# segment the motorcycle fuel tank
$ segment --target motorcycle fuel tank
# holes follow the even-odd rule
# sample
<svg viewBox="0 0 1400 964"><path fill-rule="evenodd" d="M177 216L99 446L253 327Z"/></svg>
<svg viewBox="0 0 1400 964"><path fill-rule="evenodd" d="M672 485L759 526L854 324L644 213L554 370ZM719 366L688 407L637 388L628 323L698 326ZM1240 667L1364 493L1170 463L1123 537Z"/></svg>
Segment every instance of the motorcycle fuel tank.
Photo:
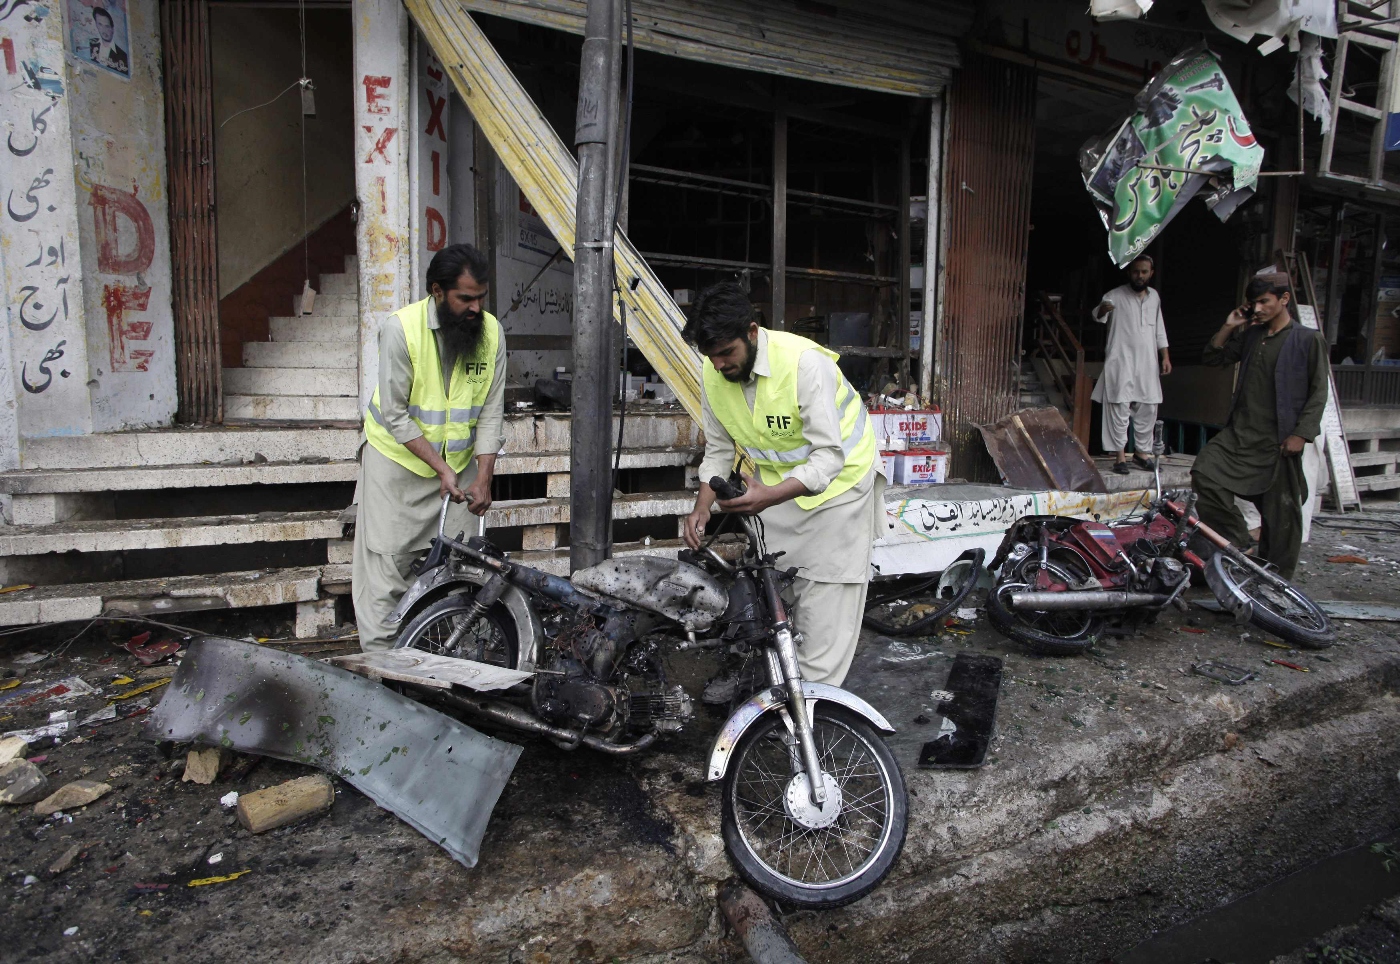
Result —
<svg viewBox="0 0 1400 964"><path fill-rule="evenodd" d="M577 571L570 578L576 588L658 614L679 623L687 631L707 630L727 610L728 592L719 581L699 567L674 559L655 556L630 556L606 561L598 565Z"/></svg>

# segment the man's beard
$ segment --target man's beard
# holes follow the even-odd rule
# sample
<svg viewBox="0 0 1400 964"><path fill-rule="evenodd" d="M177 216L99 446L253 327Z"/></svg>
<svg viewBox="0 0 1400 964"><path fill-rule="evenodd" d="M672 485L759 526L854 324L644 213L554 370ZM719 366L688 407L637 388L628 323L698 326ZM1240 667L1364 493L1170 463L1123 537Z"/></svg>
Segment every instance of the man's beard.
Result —
<svg viewBox="0 0 1400 964"><path fill-rule="evenodd" d="M1141 292L1147 289L1148 285L1147 281L1130 280L1129 285L1134 292Z"/></svg>
<svg viewBox="0 0 1400 964"><path fill-rule="evenodd" d="M746 357L738 372L732 375L725 373L721 373L726 380L737 383L746 382L752 374L756 362L757 350L757 340L749 340L746 336Z"/></svg>
<svg viewBox="0 0 1400 964"><path fill-rule="evenodd" d="M444 305L439 305L438 310L439 329L450 353L455 357L462 358L473 357L484 333L483 312L464 311L455 315L449 312Z"/></svg>

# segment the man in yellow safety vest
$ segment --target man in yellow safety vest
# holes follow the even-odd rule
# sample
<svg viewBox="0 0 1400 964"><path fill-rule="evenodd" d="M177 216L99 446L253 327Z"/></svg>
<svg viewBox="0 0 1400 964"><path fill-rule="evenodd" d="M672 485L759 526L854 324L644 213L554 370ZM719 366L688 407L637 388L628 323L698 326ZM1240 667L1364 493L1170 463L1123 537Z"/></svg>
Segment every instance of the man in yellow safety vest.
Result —
<svg viewBox="0 0 1400 964"><path fill-rule="evenodd" d="M790 593L795 628L804 637L798 653L805 680L840 685L850 667L860 632L874 540L884 532L883 478L876 469L876 443L861 397L836 365L838 355L801 336L759 328L746 293L735 283L719 283L698 295L683 336L704 354L702 408L706 448L700 472L700 492L685 525L684 540L694 549L702 543L716 497L707 480L728 477L737 456L755 469L744 476L748 491L740 498L718 503L723 511L761 514L770 551L784 551L780 566L800 569ZM739 680L722 675L705 688L707 702L727 702Z"/></svg>
<svg viewBox="0 0 1400 964"><path fill-rule="evenodd" d="M433 256L426 274L429 297L401 309L384 322L379 333L379 382L367 409L355 499L358 505L352 563L352 590L361 646L365 651L389 648L398 629L386 621L409 584L410 566L434 538L442 496L449 495L455 504L448 511L448 531L455 533L467 527L465 509L481 517L490 508L494 462L502 445L506 346L497 318L484 310L488 275L487 258L471 245L448 245Z"/></svg>

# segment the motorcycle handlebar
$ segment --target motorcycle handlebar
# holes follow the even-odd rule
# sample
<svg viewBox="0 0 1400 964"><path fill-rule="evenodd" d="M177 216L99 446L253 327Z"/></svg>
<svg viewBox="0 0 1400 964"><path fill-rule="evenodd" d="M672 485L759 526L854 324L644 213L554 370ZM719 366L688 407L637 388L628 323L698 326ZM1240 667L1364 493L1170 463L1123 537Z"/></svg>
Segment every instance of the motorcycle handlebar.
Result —
<svg viewBox="0 0 1400 964"><path fill-rule="evenodd" d="M732 475L728 481L715 476L709 480L709 485L721 502L739 498L745 494L747 490L745 483L736 475Z"/></svg>

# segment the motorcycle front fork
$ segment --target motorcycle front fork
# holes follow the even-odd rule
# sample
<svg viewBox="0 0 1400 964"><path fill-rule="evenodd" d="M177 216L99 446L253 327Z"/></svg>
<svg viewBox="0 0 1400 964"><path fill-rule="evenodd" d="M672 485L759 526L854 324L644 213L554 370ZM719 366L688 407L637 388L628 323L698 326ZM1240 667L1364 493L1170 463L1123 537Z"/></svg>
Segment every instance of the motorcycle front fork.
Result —
<svg viewBox="0 0 1400 964"><path fill-rule="evenodd" d="M803 682L796 654L796 643L783 609L779 608L776 612L780 619L774 633L774 644L764 650L770 686L783 688L787 694L788 709L797 743L796 752L791 760L794 773L805 771L808 775L812 803L820 807L828 799L817 752L812 724L802 686Z"/></svg>

